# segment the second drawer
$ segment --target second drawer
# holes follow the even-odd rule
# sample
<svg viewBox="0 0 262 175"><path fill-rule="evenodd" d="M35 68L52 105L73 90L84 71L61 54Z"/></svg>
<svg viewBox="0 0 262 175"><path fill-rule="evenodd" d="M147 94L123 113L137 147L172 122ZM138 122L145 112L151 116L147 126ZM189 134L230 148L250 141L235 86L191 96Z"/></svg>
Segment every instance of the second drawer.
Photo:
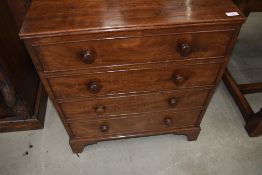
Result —
<svg viewBox="0 0 262 175"><path fill-rule="evenodd" d="M124 115L142 113L154 112L168 110L172 109L175 110L179 110L195 108L203 106L210 91L211 90L205 89L196 89L192 90L184 90L163 92L149 93L145 94L124 96L107 98L98 98L94 100L86 100L66 102L60 104L66 118L70 120L80 118L104 118L113 117L119 115Z"/></svg>
<svg viewBox="0 0 262 175"><path fill-rule="evenodd" d="M168 90L173 90L183 88L188 88L210 86L214 86L216 82L218 73L222 63L205 63L197 64L188 62L190 63L179 64L177 63L169 63L156 65L145 68L132 70L124 70L78 75L53 77L48 79L55 95L56 99L60 100L73 98L107 96L139 93L144 92L152 92Z"/></svg>

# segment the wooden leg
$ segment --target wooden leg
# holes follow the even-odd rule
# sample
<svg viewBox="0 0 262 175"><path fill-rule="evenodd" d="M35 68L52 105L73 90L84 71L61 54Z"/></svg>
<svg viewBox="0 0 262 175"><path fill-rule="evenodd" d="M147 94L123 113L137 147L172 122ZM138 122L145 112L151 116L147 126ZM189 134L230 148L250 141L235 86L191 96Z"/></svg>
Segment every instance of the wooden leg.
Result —
<svg viewBox="0 0 262 175"><path fill-rule="evenodd" d="M88 141L84 140L86 141L82 140L70 140L70 142L69 140L70 146L72 150L72 152L78 154L78 153L82 153L85 147L85 146L95 144L98 142L96 141Z"/></svg>
<svg viewBox="0 0 262 175"><path fill-rule="evenodd" d="M250 137L256 137L261 136L262 132L262 109L259 109L261 110L248 120L245 127Z"/></svg>
<svg viewBox="0 0 262 175"><path fill-rule="evenodd" d="M185 135L187 136L188 141L196 141L200 133L201 129L200 127L198 128L193 130L189 130Z"/></svg>
<svg viewBox="0 0 262 175"><path fill-rule="evenodd" d="M78 142L74 142L70 141L70 145L73 153L78 153L76 154L81 153L82 153L84 149L85 145L85 144Z"/></svg>
<svg viewBox="0 0 262 175"><path fill-rule="evenodd" d="M254 113L248 102L244 96L239 89L237 83L236 83L228 69L227 68L223 76L223 80L226 86L233 98L239 109L243 116L246 122L250 116L254 115Z"/></svg>
<svg viewBox="0 0 262 175"><path fill-rule="evenodd" d="M262 135L262 121L261 116L262 114L261 109L258 113L254 113L254 112L245 97L243 93L243 92L248 93L257 92L261 90L261 83L257 83L248 85L238 85L233 78L229 71L226 68L225 74L224 72L223 80L225 84L233 98L239 109L242 114L243 117L246 122L246 126L245 127L250 137L257 137Z"/></svg>

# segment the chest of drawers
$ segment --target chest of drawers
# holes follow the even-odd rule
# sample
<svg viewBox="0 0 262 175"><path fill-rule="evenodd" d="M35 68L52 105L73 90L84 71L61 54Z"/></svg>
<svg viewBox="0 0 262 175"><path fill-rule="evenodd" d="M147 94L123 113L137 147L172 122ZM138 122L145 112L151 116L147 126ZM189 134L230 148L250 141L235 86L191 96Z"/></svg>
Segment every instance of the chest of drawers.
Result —
<svg viewBox="0 0 262 175"><path fill-rule="evenodd" d="M49 95L54 104L69 135L71 148L76 153L82 152L85 146L99 141L133 137L162 134L175 134L186 135L189 140L196 140L200 131L200 123L211 98L227 64L230 54L244 18L235 6L228 0L217 1L209 0L164 0L152 1L142 0L126 1L116 0L78 1L66 0L62 1L56 0L48 1L34 0L32 4L20 34L31 54L34 64ZM238 16L227 16L226 12L238 12Z"/></svg>

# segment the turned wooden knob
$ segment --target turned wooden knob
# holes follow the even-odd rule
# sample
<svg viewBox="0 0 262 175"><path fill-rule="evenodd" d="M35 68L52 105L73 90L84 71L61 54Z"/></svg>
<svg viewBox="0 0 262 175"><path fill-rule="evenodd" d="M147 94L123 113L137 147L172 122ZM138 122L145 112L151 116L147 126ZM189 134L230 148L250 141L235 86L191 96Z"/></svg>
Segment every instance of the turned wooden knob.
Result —
<svg viewBox="0 0 262 175"><path fill-rule="evenodd" d="M88 85L88 89L91 93L95 94L100 92L102 88L102 85L98 82L94 80L90 80L92 81L89 81Z"/></svg>
<svg viewBox="0 0 262 175"><path fill-rule="evenodd" d="M81 52L81 60L87 64L92 64L95 60L95 55L94 51L90 50L85 50Z"/></svg>
<svg viewBox="0 0 262 175"><path fill-rule="evenodd" d="M177 106L178 98L172 97L168 99L169 106L172 107L176 107Z"/></svg>
<svg viewBox="0 0 262 175"><path fill-rule="evenodd" d="M182 57L186 57L190 55L191 51L191 46L189 44L183 43L179 45L178 46L178 50L179 52Z"/></svg>
<svg viewBox="0 0 262 175"><path fill-rule="evenodd" d="M103 115L105 113L106 107L102 105L98 105L97 107L96 105L95 111L97 115Z"/></svg>
<svg viewBox="0 0 262 175"><path fill-rule="evenodd" d="M108 132L109 130L109 126L106 124L104 124L100 126L100 131L103 132Z"/></svg>
<svg viewBox="0 0 262 175"><path fill-rule="evenodd" d="M183 84L184 84L185 80L185 77L181 74L174 74L173 76L173 80L175 84L179 86Z"/></svg>
<svg viewBox="0 0 262 175"><path fill-rule="evenodd" d="M172 126L170 125L174 122L172 122L172 118L168 117L165 117L164 120L165 125L169 127L170 126Z"/></svg>

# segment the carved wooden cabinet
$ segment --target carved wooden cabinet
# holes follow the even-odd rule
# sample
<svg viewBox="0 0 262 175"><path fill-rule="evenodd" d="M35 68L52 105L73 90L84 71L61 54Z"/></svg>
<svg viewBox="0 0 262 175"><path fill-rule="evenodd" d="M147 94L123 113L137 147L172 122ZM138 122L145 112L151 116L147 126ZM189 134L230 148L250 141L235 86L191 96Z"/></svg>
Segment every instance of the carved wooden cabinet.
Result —
<svg viewBox="0 0 262 175"><path fill-rule="evenodd" d="M43 128L47 101L47 95L42 86L36 71L33 65L29 55L18 34L29 4L28 0L26 4L24 0L1 0L0 3L0 132L20 131L21 130L38 129Z"/></svg>
<svg viewBox="0 0 262 175"><path fill-rule="evenodd" d="M68 0L62 1L56 0L48 1L34 0L20 34L24 40L43 83L59 114L70 137L70 144L73 152L78 153L83 151L85 145L105 140L171 133L186 135L189 140L196 140L200 131L200 123L216 87L220 81L241 26L245 18L238 10L233 3L227 0L216 1L210 0L195 0L191 1L163 0L153 1L143 0L123 1L119 0L77 1ZM226 12L238 12L238 16L227 16Z"/></svg>

